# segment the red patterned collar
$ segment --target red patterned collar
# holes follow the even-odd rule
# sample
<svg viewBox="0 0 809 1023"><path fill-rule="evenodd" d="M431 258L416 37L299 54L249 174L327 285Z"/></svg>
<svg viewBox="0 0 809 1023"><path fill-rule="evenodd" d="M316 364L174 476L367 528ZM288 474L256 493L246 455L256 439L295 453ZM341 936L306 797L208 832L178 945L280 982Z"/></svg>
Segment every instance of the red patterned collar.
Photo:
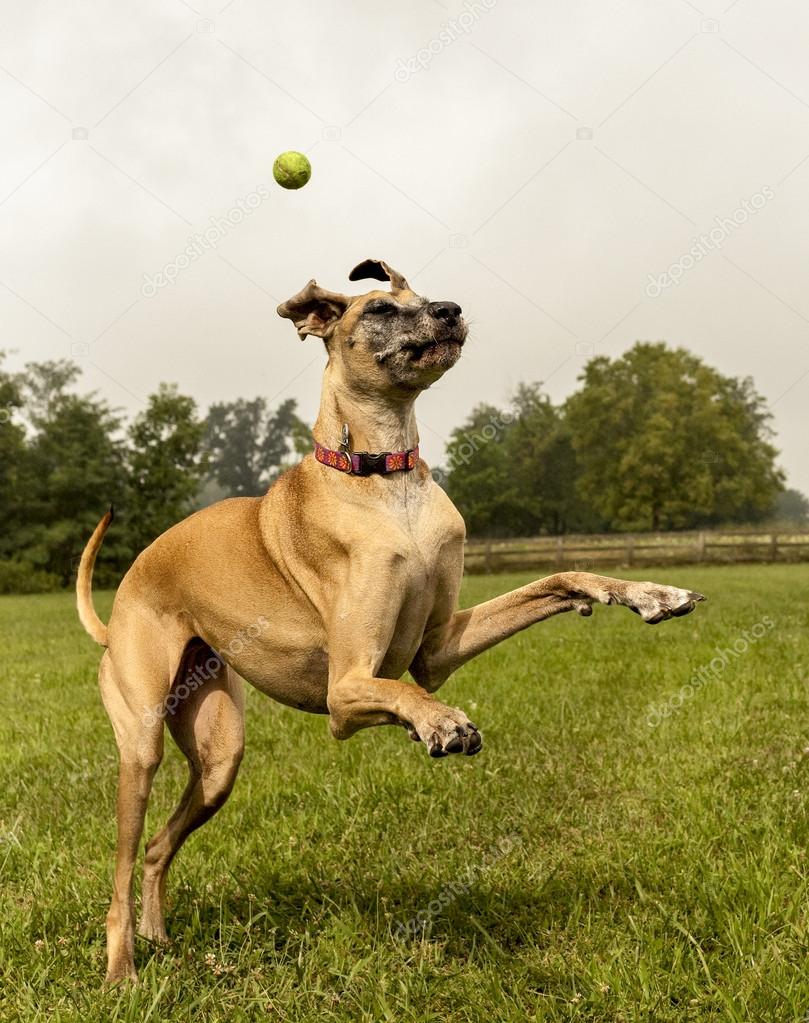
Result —
<svg viewBox="0 0 809 1023"><path fill-rule="evenodd" d="M415 468L419 458L419 446L407 451L374 453L366 452L349 453L329 449L315 441L314 453L317 461L344 473L362 476L377 474L385 475L400 471L410 471Z"/></svg>

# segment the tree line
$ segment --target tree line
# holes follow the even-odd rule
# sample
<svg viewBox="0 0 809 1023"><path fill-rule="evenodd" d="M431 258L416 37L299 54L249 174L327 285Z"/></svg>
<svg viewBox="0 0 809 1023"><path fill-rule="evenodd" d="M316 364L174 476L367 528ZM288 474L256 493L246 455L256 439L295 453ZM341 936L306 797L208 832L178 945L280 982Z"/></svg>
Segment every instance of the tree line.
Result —
<svg viewBox="0 0 809 1023"><path fill-rule="evenodd" d="M105 541L103 558L96 570L99 586L114 585L139 551L192 510L224 497L262 494L284 468L297 461L310 446L309 427L297 416L295 400L287 400L271 410L263 398L216 403L203 416L193 398L179 393L175 386L163 384L148 399L143 410L129 423L99 395L75 393L81 370L68 361L29 363L20 373L7 372L0 351L0 592L37 592L71 584L83 546L109 502L115 505L116 524Z"/></svg>
<svg viewBox="0 0 809 1023"><path fill-rule="evenodd" d="M466 518L468 534L480 537L529 536L543 533L677 530L780 519L805 524L809 503L800 492L784 489L784 476L776 463L769 413L752 380L725 377L688 351L641 341L620 358L594 357L584 367L578 390L562 403L555 406L537 383L520 385L508 409L480 404L449 439L444 485Z"/></svg>
<svg viewBox="0 0 809 1023"><path fill-rule="evenodd" d="M520 385L509 408L480 404L452 435L446 451L446 466L433 471L465 516L470 536L489 537L620 530L679 529L779 518L806 523L809 503L800 493L785 490L764 401L751 382L722 376L691 353L659 344L639 343L621 358L596 357L585 366L578 391L556 406L536 383ZM131 422L95 393L77 393L80 369L68 361L28 363L21 372L9 372L0 351L0 592L33 592L71 584L82 548L108 502L114 502L118 521L108 537L97 573L99 586L114 585L141 549L192 510L224 497L261 495L279 474L310 450L311 435L291 398L271 409L264 398L217 403L202 413L194 399L163 383Z"/></svg>

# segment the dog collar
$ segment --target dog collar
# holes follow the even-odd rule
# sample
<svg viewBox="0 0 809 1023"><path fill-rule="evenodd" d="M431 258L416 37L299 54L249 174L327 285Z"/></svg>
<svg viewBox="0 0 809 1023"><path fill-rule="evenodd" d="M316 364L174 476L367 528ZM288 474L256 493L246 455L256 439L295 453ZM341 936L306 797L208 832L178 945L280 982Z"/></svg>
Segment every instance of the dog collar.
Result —
<svg viewBox="0 0 809 1023"><path fill-rule="evenodd" d="M386 475L397 471L411 471L417 464L419 457L419 447L410 450L395 452L382 452L378 453L362 452L349 453L329 449L315 441L314 454L317 461L344 473L363 476L374 474Z"/></svg>

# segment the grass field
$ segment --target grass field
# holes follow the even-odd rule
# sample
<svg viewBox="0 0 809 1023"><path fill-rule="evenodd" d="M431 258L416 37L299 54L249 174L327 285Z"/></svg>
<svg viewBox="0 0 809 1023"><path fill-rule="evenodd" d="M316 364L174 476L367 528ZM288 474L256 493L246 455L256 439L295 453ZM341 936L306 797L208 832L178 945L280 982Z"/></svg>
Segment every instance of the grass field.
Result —
<svg viewBox="0 0 809 1023"><path fill-rule="evenodd" d="M433 761L399 729L374 729L341 744L329 738L325 719L282 708L252 692L248 701L248 750L234 794L218 816L190 839L173 868L169 899L170 947L160 951L138 940L139 988L107 991L101 987L114 832L115 746L94 682L99 650L79 629L69 595L0 598L0 1020L74 1021L526 1021L792 1023L809 1018L809 879L806 778L809 761L809 565L646 570L634 576L695 587L710 596L694 615L650 628L622 608L597 608L590 620L563 615L516 637L460 671L441 691L445 701L462 706L485 733L480 756ZM185 781L184 762L169 742L146 822L150 834L163 824ZM468 579L463 600L469 604L528 580L514 576ZM715 647L738 648L720 659ZM110 594L97 601L106 614Z"/></svg>

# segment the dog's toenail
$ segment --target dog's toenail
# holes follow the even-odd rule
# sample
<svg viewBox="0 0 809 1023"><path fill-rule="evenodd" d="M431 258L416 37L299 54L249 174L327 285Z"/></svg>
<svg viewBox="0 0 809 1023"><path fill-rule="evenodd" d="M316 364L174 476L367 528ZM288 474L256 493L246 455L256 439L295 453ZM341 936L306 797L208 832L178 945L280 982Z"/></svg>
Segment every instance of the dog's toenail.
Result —
<svg viewBox="0 0 809 1023"><path fill-rule="evenodd" d="M431 757L438 758L443 757L447 755L447 751L443 748L438 734L434 732L430 737L427 744L429 754Z"/></svg>
<svg viewBox="0 0 809 1023"><path fill-rule="evenodd" d="M468 756L474 755L482 749L482 738L479 733L476 731L471 734L465 753Z"/></svg>

